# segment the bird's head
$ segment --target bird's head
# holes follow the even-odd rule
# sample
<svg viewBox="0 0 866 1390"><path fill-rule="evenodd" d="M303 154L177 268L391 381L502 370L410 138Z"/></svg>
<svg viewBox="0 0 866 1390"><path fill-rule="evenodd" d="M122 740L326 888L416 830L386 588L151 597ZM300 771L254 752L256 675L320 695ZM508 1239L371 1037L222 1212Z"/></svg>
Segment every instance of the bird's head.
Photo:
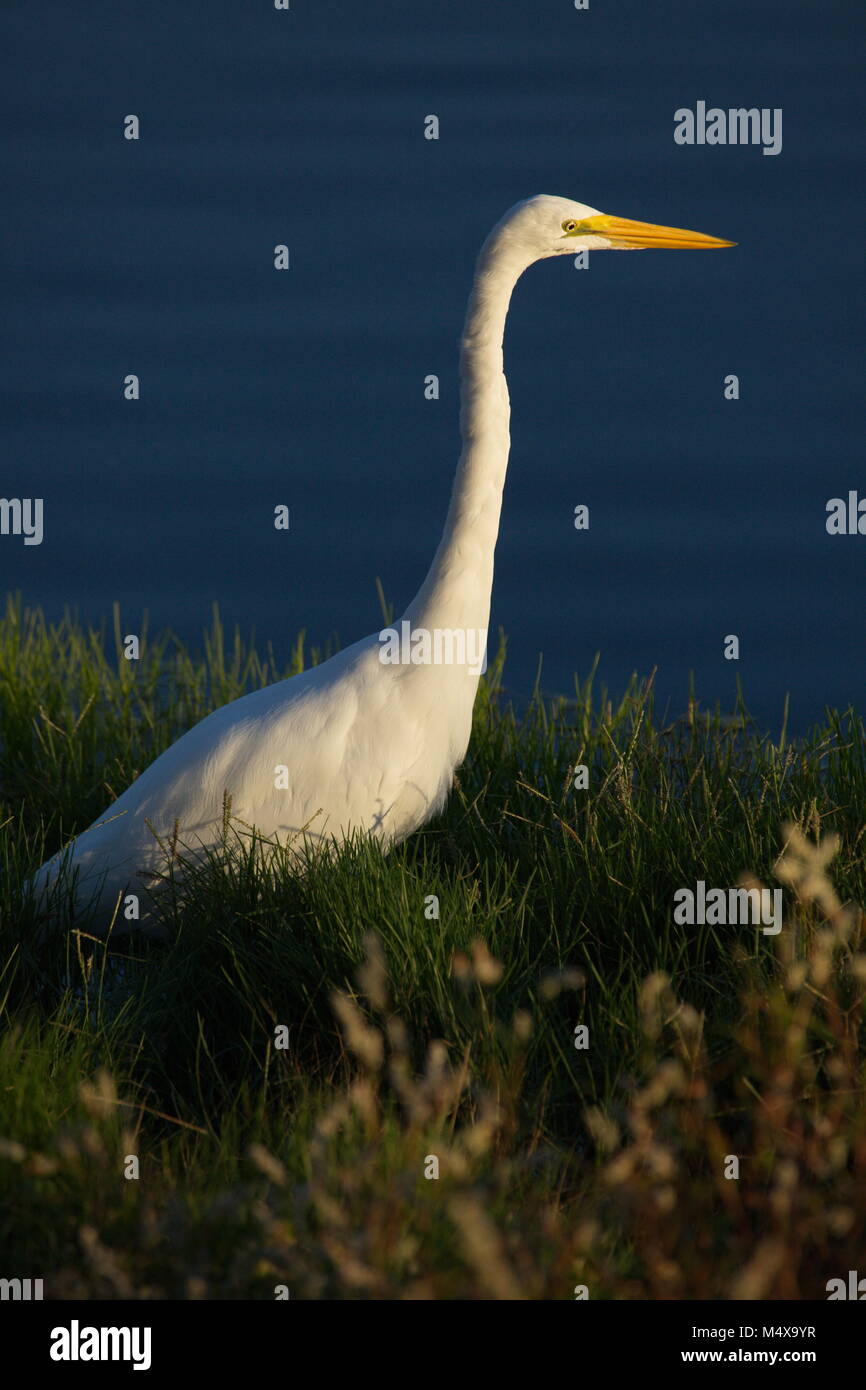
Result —
<svg viewBox="0 0 866 1390"><path fill-rule="evenodd" d="M597 209L571 200L547 195L538 195L513 206L491 234L529 264L536 260L559 255L574 255L581 250L662 249L694 250L727 247L736 243L696 232L604 214Z"/></svg>

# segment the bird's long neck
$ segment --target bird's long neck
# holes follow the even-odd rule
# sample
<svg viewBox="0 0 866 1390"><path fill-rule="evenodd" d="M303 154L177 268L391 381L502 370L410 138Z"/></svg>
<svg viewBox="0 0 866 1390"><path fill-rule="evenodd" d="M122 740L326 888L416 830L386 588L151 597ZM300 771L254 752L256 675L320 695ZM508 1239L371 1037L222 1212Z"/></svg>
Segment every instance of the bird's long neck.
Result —
<svg viewBox="0 0 866 1390"><path fill-rule="evenodd" d="M461 345L461 434L463 444L442 539L422 587L404 614L414 628L461 628L486 630L489 618L495 550L510 443L509 426L510 406L503 366L503 336L512 289L528 262L496 231L487 240L478 259Z"/></svg>

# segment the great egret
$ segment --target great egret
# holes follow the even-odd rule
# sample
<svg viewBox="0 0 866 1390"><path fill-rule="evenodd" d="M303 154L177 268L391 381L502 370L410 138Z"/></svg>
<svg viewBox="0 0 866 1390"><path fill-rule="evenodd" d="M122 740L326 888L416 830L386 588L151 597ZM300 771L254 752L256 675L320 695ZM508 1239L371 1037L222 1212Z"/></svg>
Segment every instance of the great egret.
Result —
<svg viewBox="0 0 866 1390"><path fill-rule="evenodd" d="M509 448L509 399L503 368L503 333L512 290L519 276L536 260L588 250L649 248L704 249L735 244L697 233L606 215L582 203L541 194L513 206L488 236L478 258L461 347L461 453L443 535L424 583L404 613L399 632L410 637L396 662L378 633L364 638L315 668L234 701L210 714L155 760L95 823L36 873L32 885L48 909L64 882L75 916L94 912L93 928L105 930L127 893L136 895L165 870L168 845L195 853L220 844L227 796L236 820L283 844L333 843L361 830L388 847L420 827L443 805L468 745L480 667L468 635L487 634L494 559Z"/></svg>

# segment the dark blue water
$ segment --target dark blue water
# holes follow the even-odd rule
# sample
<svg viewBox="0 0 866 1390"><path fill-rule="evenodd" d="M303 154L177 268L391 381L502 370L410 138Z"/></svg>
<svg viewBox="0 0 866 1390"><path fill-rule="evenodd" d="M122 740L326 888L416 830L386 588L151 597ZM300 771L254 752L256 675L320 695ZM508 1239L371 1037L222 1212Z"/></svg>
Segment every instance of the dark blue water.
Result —
<svg viewBox="0 0 866 1390"><path fill-rule="evenodd" d="M826 500L866 486L863 443L864 72L866 13L856 0L730 0L726 4L596 0L582 13L567 0L295 1L287 14L266 3L13 3L4 10L4 323L2 496L45 498L44 544L0 536L0 583L59 615L67 604L96 620L119 598L128 632L143 614L194 640L217 599L225 616L286 652L297 631L348 642L381 625L375 577L399 612L422 579L439 536L458 450L456 350L474 258L487 230L514 201L540 191L572 197L617 214L701 229L739 242L732 252L593 256L588 273L561 259L533 267L515 293L505 349L512 400L513 448L498 552L493 621L509 633L508 685L528 692L543 652L543 686L566 693L600 650L602 675L613 689L657 666L660 693L680 710L693 671L700 697L730 707L738 674L753 712L775 726L789 691L795 727L866 694L866 536L828 537ZM783 150L675 145L673 112L697 103L783 108ZM291 507L290 533L272 529L274 504ZM141 376L141 401L123 401L125 374ZM591 506L589 533L573 530L575 504ZM290 246L291 270L273 270L274 244ZM723 399L725 374L739 374L741 400ZM740 662L723 660L723 638L740 636ZM141 118L139 142L121 136L128 112ZM441 377L440 401L423 399L427 373ZM439 142L422 138L427 113L441 119Z"/></svg>

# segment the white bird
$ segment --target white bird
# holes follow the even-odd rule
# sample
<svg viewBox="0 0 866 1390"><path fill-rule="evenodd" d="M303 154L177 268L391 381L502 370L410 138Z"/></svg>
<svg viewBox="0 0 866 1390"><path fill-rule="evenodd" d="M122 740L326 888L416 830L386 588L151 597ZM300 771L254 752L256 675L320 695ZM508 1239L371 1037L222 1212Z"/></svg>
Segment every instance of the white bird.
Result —
<svg viewBox="0 0 866 1390"><path fill-rule="evenodd" d="M91 827L40 868L30 883L49 915L59 912L63 897L77 919L87 914L95 931L125 925L117 905L144 892L143 920L149 916L147 887L166 871L168 846L196 855L219 846L224 832L226 797L237 822L294 849L300 861L309 843L330 845L358 832L370 834L386 849L423 825L443 806L468 746L480 667L472 639L487 632L502 495L509 453L509 398L503 368L503 334L511 295L517 279L536 260L588 250L651 248L700 249L734 245L702 234L605 215L584 204L541 194L513 206L488 236L478 258L461 347L461 451L443 535L423 584L405 612L398 632L409 637L394 662L394 639L378 633L358 641L319 666L245 696L211 713L160 755Z"/></svg>

